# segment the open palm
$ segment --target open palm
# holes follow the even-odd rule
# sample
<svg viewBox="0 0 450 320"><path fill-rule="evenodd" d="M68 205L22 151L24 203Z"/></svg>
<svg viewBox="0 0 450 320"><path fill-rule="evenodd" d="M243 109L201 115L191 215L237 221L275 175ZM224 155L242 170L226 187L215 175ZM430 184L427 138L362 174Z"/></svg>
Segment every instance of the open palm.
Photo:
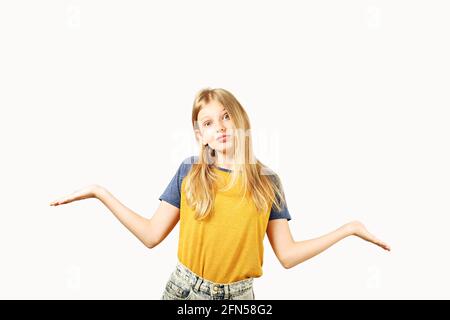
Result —
<svg viewBox="0 0 450 320"><path fill-rule="evenodd" d="M386 250L390 251L391 250L390 246L386 243L382 241L369 232L365 226L361 222L357 221L353 221L348 224L348 226L350 229L351 234L355 235L365 240L375 244Z"/></svg>
<svg viewBox="0 0 450 320"><path fill-rule="evenodd" d="M63 204L66 204L74 201L83 200L81 199L95 198L98 191L99 187L98 185L90 185L86 187L85 187L74 192L68 195L63 196L58 199L51 202L50 201L50 206L55 206Z"/></svg>

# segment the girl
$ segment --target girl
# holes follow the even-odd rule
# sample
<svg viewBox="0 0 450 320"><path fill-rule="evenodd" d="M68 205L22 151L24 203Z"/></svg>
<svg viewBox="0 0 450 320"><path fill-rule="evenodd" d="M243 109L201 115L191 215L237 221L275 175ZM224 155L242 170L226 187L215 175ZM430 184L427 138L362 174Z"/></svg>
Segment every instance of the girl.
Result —
<svg viewBox="0 0 450 320"><path fill-rule="evenodd" d="M377 245L386 250L390 250L389 246L375 237L359 221L352 221L329 233L317 238L303 241L294 241L287 222L291 219L280 179L274 172L254 157L250 129L250 122L246 112L236 98L228 90L206 88L197 93L192 110L192 122L194 133L200 149L198 156L192 156L183 160L169 184L159 198L160 205L150 220L142 217L125 206L104 188L98 185L92 185L49 203L54 206L88 198L97 198L115 215L118 220L148 248L153 248L163 241L180 220L180 227L177 265L166 284L162 299L255 299L253 288L253 279L262 276L263 252L263 240L266 233L275 254L284 268L291 268L315 256L346 237L354 235Z"/></svg>

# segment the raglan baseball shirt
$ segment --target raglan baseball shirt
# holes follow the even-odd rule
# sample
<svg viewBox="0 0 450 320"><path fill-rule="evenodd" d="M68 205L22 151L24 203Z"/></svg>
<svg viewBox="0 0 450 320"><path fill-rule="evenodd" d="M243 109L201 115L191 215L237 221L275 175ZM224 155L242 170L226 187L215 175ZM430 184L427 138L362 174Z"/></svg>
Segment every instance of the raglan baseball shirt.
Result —
<svg viewBox="0 0 450 320"><path fill-rule="evenodd" d="M263 256L264 252L263 242L266 232L268 221L272 219L283 219L292 220L286 204L279 212L273 205L267 212L258 213L253 201L247 197L242 199L242 195L239 191L240 179L234 187L227 191L218 191L215 196L213 209L209 217L200 221L195 219L195 212L187 204L184 190L185 178L194 163L197 163L198 156L192 156L184 159L175 174L159 199L167 202L180 209L180 228L178 248L178 259L194 273L208 280L216 283L227 284L252 277L256 278L262 275ZM218 190L229 181L231 170L211 165L220 178L217 182L219 186Z"/></svg>

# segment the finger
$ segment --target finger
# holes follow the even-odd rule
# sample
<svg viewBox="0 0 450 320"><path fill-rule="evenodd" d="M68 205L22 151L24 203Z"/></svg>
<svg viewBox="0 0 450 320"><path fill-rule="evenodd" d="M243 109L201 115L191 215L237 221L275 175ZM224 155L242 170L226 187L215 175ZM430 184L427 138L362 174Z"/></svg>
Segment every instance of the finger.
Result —
<svg viewBox="0 0 450 320"><path fill-rule="evenodd" d="M50 206L55 206L59 204L59 200L55 200L51 202L50 201Z"/></svg>
<svg viewBox="0 0 450 320"><path fill-rule="evenodd" d="M64 197L59 199L58 199L52 202L50 205L54 205L54 206L63 204L68 203L72 201L72 198L70 197Z"/></svg>
<svg viewBox="0 0 450 320"><path fill-rule="evenodd" d="M71 197L67 197L62 199L58 202L61 204L65 204L73 201L73 198Z"/></svg>
<svg viewBox="0 0 450 320"><path fill-rule="evenodd" d="M370 231L365 230L365 233L360 235L361 238L365 240L381 247L386 250L390 251L390 247L385 243L380 240L369 232Z"/></svg>
<svg viewBox="0 0 450 320"><path fill-rule="evenodd" d="M385 250L390 251L391 249L389 245L387 243L381 242L381 245Z"/></svg>
<svg viewBox="0 0 450 320"><path fill-rule="evenodd" d="M384 249L390 251L390 246L386 243L376 238L375 239L373 242Z"/></svg>
<svg viewBox="0 0 450 320"><path fill-rule="evenodd" d="M368 232L369 240L370 241L379 246L387 250L388 250L389 246L387 244Z"/></svg>
<svg viewBox="0 0 450 320"><path fill-rule="evenodd" d="M367 235L367 240L375 244L380 245L381 245L381 240L380 240L376 237L373 235L369 233Z"/></svg>

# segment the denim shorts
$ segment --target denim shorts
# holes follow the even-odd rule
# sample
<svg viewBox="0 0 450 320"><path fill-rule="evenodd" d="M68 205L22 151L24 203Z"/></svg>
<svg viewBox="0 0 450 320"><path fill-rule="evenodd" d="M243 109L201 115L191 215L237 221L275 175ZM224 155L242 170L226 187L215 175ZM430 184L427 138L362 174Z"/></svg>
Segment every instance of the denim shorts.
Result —
<svg viewBox="0 0 450 320"><path fill-rule="evenodd" d="M224 284L212 282L201 277L194 273L184 265L178 261L175 269L170 276L161 299L164 300L254 300L255 298L253 287L253 278L249 278L235 282Z"/></svg>

